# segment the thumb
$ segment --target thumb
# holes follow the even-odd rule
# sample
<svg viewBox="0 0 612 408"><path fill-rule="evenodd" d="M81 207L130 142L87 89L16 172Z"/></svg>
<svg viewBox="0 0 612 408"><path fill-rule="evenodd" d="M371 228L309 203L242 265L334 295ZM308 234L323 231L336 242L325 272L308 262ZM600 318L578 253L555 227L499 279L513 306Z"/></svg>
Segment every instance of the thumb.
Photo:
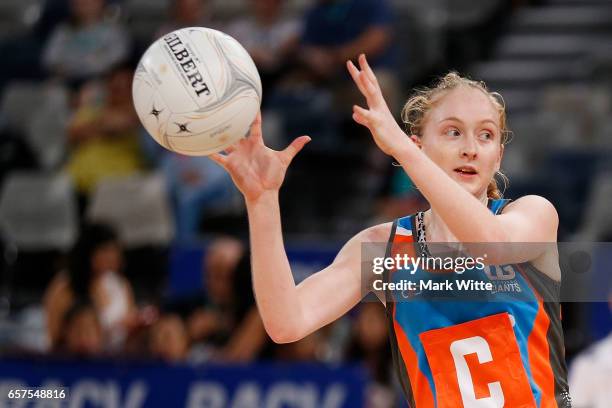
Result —
<svg viewBox="0 0 612 408"><path fill-rule="evenodd" d="M307 143L311 141L311 138L308 136L301 136L296 138L293 142L282 151L280 152L281 158L286 165L289 165L293 159L297 154Z"/></svg>

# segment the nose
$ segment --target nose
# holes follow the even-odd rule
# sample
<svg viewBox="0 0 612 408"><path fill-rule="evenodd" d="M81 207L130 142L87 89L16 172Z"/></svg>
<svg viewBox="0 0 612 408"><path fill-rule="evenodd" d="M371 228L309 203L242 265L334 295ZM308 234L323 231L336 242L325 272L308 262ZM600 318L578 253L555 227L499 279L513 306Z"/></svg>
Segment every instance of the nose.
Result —
<svg viewBox="0 0 612 408"><path fill-rule="evenodd" d="M475 139L471 134L467 137L463 138L464 142L461 147L461 156L470 160L474 160L477 156L478 152L478 145Z"/></svg>

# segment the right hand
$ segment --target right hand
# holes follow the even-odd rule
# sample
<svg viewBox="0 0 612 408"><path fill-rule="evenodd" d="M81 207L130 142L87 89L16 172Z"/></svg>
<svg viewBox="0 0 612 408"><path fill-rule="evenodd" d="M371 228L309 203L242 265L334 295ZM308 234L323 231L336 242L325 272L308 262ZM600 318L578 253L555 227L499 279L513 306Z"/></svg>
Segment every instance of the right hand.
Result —
<svg viewBox="0 0 612 408"><path fill-rule="evenodd" d="M241 140L225 150L228 154L224 155L219 153L208 156L214 161L223 167L230 175L235 184L244 196L247 202L254 202L266 192L278 192L283 182L287 168L297 153L311 140L309 136L302 136L295 139L288 147L281 151L275 151L264 145L261 128L261 113L259 113L251 126L249 137Z"/></svg>
<svg viewBox="0 0 612 408"><path fill-rule="evenodd" d="M198 309L187 319L187 330L191 339L198 341L202 340L220 330L220 320L217 314L213 312L202 309Z"/></svg>

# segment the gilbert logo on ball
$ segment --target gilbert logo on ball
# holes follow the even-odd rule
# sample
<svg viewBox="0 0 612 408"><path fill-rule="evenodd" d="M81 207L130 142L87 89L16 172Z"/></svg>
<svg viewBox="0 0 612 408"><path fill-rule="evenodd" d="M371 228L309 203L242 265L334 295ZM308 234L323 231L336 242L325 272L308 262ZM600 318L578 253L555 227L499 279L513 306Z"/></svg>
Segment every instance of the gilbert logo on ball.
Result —
<svg viewBox="0 0 612 408"><path fill-rule="evenodd" d="M248 53L235 39L217 30L199 27L191 27L174 31L155 41L143 55L134 76L132 90L135 107L142 124L153 138L165 148L182 154L198 156L208 155L221 151L245 136L260 107L262 92L261 81L254 63Z"/></svg>

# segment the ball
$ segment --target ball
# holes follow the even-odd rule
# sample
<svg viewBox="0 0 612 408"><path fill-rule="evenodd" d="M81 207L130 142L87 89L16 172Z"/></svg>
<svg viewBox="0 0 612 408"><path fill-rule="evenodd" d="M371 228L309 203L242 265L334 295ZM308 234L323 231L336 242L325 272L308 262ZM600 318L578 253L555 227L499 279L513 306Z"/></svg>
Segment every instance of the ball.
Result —
<svg viewBox="0 0 612 408"><path fill-rule="evenodd" d="M134 105L139 118L147 131L160 145L174 152L194 156L206 156L223 150L247 135L250 126L259 111L262 95L261 81L255 65L247 51L231 36L216 30L199 27L190 27L174 31L155 41L144 53L135 72L132 87Z"/></svg>

